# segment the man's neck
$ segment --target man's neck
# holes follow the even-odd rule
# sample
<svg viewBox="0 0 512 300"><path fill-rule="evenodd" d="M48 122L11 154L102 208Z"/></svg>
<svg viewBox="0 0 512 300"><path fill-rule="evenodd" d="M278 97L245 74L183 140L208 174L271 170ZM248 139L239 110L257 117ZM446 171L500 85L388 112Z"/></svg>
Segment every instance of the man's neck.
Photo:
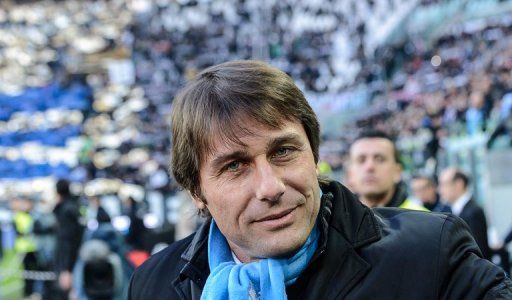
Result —
<svg viewBox="0 0 512 300"><path fill-rule="evenodd" d="M438 201L438 199L435 195L434 197L429 199L424 199L426 200L425 203L432 205L436 205Z"/></svg>
<svg viewBox="0 0 512 300"><path fill-rule="evenodd" d="M467 191L461 195L454 201L450 204L452 211L453 214L459 216L463 209L467 203L471 199L471 195L472 196L470 192Z"/></svg>
<svg viewBox="0 0 512 300"><path fill-rule="evenodd" d="M258 260L257 258L253 258L245 253L242 249L235 244L228 241L228 244L231 250L233 256L237 258L240 263L249 263Z"/></svg>
<svg viewBox="0 0 512 300"><path fill-rule="evenodd" d="M384 193L363 196L362 194L360 198L362 203L371 208L378 207L385 207L391 200L395 192L396 188L395 187Z"/></svg>
<svg viewBox="0 0 512 300"><path fill-rule="evenodd" d="M439 199L435 198L434 199L430 199L423 202L423 206L428 209L432 211L438 204Z"/></svg>

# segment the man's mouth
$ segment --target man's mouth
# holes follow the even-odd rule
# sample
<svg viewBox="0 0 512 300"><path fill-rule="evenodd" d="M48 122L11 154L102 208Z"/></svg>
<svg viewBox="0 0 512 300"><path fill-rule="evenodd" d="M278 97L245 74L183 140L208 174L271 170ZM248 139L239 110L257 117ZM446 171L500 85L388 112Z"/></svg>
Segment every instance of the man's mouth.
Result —
<svg viewBox="0 0 512 300"><path fill-rule="evenodd" d="M268 216L262 218L255 221L258 222L267 221L281 218L286 215L288 214L295 209L295 207L293 208L287 209L277 213L268 215Z"/></svg>
<svg viewBox="0 0 512 300"><path fill-rule="evenodd" d="M377 182L377 179L374 177L366 177L368 178L364 178L363 181L364 183L368 183L369 184Z"/></svg>
<svg viewBox="0 0 512 300"><path fill-rule="evenodd" d="M269 230L275 230L286 227L293 223L294 219L294 213L297 207L287 209L271 214L267 215L264 217L256 220L254 223L261 225L265 227Z"/></svg>

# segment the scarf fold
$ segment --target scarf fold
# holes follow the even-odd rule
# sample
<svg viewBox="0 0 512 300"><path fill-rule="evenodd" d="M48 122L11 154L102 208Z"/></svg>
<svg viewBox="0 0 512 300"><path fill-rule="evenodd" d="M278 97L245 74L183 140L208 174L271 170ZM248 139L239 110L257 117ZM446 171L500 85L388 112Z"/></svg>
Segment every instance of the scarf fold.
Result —
<svg viewBox="0 0 512 300"><path fill-rule="evenodd" d="M278 259L268 258L245 264L236 264L233 259L232 253L226 239L218 228L213 219L210 226L208 245L208 259L211 272L206 281L201 298L203 300L247 299L276 300L282 300L287 299L286 290L286 286L293 284L301 273L306 267L311 259L318 245L319 231L316 224L303 246L291 257Z"/></svg>

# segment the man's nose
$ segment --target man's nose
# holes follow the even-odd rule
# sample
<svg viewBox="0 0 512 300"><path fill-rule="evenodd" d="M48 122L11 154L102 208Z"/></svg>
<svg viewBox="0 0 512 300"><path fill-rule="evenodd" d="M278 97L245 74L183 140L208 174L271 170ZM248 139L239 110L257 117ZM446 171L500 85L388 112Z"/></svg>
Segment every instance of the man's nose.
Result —
<svg viewBox="0 0 512 300"><path fill-rule="evenodd" d="M372 159L369 159L365 160L365 161L363 166L364 170L369 171L373 171L375 167L375 161Z"/></svg>
<svg viewBox="0 0 512 300"><path fill-rule="evenodd" d="M278 201L282 195L285 191L285 185L280 175L271 163L266 160L256 163L256 175L254 181L256 191L255 192L257 199L264 201Z"/></svg>

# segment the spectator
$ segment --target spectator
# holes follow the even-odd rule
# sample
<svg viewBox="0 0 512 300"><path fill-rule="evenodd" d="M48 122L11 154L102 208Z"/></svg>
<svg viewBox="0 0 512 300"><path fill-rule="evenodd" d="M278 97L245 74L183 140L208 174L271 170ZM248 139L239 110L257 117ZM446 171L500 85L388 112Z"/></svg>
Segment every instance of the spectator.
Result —
<svg viewBox="0 0 512 300"><path fill-rule="evenodd" d="M100 198L96 196L93 196L88 198L89 200L89 204L87 208L87 213L88 227L92 226L94 227L98 227L98 224L103 223L110 223L111 219L109 215L105 209L103 207L100 202Z"/></svg>
<svg viewBox="0 0 512 300"><path fill-rule="evenodd" d="M349 165L349 181L362 202L364 204L370 207L397 207L420 210L426 210L425 208L408 199L406 188L401 180L401 168L399 154L393 141L388 135L381 131L375 131L367 130L357 137L350 147L349 154L350 158Z"/></svg>
<svg viewBox="0 0 512 300"><path fill-rule="evenodd" d="M470 103L469 107L466 112L466 117L467 131L469 135L473 135L479 132L482 132L485 128L485 123L483 107L484 105L484 95L480 92L473 92L470 96Z"/></svg>
<svg viewBox="0 0 512 300"><path fill-rule="evenodd" d="M82 218L80 211L77 197L73 196L70 191L69 182L61 178L56 184L57 199L57 203L54 209L54 213L57 220L57 230L56 234L57 242L55 253L55 266L58 277L58 295L55 295L60 299L67 299L72 286L72 271L78 256L78 252L81 244L84 227L81 223Z"/></svg>
<svg viewBox="0 0 512 300"><path fill-rule="evenodd" d="M438 193L436 185L434 181L431 177L427 176L414 176L411 182L411 186L414 196L421 201L424 207L433 212L452 212L449 206L444 204L440 201L440 197Z"/></svg>
<svg viewBox="0 0 512 300"><path fill-rule="evenodd" d="M22 258L23 268L27 271L34 271L39 269L37 257L37 246L33 232L34 220L31 213L32 209L32 203L30 199L24 198L19 198L17 199L13 199L11 203L11 207L14 213L13 219L16 232L16 238L14 248L17 254ZM35 279L25 279L24 292L24 296L29 297L35 294Z"/></svg>
<svg viewBox="0 0 512 300"><path fill-rule="evenodd" d="M123 207L128 216L130 220L129 228L125 240L128 246L133 250L145 250L145 242L144 238L146 235L147 228L144 226L143 217L143 210L139 206L138 202L131 196L123 201Z"/></svg>
<svg viewBox="0 0 512 300"><path fill-rule="evenodd" d="M441 172L439 183L439 192L442 199L450 205L453 214L463 219L468 225L482 253L484 258L491 259L491 253L488 242L487 223L484 211L475 201L469 188L470 181L467 175L460 170L455 168L447 168Z"/></svg>
<svg viewBox="0 0 512 300"><path fill-rule="evenodd" d="M46 199L40 199L37 203L34 210L34 233L38 248L38 262L39 270L49 272L54 271L55 250L56 244L56 238L57 222L55 216L52 212L53 205ZM42 299L52 299L52 289L53 281L44 281L40 286L42 290Z"/></svg>

